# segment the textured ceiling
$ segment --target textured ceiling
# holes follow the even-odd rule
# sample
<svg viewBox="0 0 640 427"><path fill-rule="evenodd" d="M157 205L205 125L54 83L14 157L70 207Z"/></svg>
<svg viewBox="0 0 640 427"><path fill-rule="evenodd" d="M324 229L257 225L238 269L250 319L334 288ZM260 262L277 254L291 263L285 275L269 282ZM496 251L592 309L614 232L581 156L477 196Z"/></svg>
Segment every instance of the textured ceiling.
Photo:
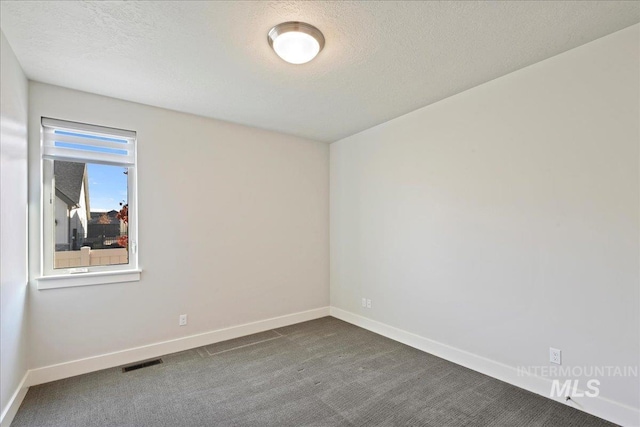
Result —
<svg viewBox="0 0 640 427"><path fill-rule="evenodd" d="M398 2L169 2L111 2L1 1L0 25L30 79L52 84L330 142L352 134L631 25L640 21L640 3L628 1ZM290 20L307 21L324 31L326 47L311 63L296 66L285 63L270 50L265 36L273 25Z"/></svg>

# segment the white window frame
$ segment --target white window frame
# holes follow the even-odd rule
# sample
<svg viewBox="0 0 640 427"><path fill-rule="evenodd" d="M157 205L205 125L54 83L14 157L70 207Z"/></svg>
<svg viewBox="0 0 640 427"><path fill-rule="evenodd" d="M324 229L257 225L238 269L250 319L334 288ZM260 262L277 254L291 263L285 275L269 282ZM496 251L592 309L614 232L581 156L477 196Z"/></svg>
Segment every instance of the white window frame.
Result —
<svg viewBox="0 0 640 427"><path fill-rule="evenodd" d="M138 281L141 273L138 264L138 234L137 173L137 132L102 126L73 122L42 117L40 125L40 167L42 172L41 193L41 237L40 265L41 276L37 279L38 289L46 289ZM55 235L55 190L52 185L54 176L53 165L55 160L73 161L74 159L89 163L95 163L126 167L128 188L127 200L128 206L128 264L54 269ZM85 158L82 152L52 146L45 137L45 133L52 128L106 136L127 138L132 146L128 144L128 153L121 162L115 155L88 152Z"/></svg>

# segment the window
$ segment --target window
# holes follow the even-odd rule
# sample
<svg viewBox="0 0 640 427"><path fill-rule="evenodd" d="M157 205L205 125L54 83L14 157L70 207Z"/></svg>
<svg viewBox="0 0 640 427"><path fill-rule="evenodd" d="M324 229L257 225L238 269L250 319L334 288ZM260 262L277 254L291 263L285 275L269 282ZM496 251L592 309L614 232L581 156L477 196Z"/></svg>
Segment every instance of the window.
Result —
<svg viewBox="0 0 640 427"><path fill-rule="evenodd" d="M43 216L43 246L42 279L60 279L73 275L79 277L97 277L137 271L136 213L136 132L46 118L42 118ZM97 279L84 284L105 283ZM113 279L106 282L130 281ZM62 285L45 285L44 287L59 287Z"/></svg>

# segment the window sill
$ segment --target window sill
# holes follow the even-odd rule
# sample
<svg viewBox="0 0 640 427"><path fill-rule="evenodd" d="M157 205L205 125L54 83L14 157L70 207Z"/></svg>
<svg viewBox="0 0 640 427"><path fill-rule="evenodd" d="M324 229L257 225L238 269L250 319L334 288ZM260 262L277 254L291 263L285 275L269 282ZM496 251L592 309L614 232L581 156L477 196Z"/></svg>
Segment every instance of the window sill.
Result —
<svg viewBox="0 0 640 427"><path fill-rule="evenodd" d="M44 276L36 278L38 290L42 290L72 287L97 285L140 281L141 269L132 270L108 271L58 275L52 276Z"/></svg>

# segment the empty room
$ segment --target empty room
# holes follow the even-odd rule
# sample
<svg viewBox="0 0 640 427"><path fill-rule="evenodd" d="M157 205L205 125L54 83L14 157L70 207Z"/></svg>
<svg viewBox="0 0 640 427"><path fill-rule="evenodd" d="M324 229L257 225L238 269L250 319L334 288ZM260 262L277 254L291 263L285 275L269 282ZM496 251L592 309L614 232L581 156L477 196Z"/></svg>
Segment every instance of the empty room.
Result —
<svg viewBox="0 0 640 427"><path fill-rule="evenodd" d="M1 57L0 268L0 427L349 426L640 427L640 1L12 1L0 0Z"/></svg>

